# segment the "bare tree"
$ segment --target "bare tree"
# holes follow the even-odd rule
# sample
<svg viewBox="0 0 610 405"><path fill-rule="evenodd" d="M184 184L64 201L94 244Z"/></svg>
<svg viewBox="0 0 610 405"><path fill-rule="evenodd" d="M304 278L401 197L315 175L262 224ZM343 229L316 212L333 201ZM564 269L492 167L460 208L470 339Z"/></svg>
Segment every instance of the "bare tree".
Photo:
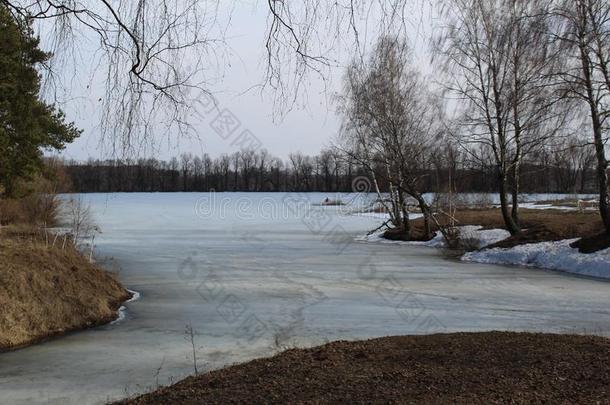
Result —
<svg viewBox="0 0 610 405"><path fill-rule="evenodd" d="M167 133L173 132L184 133L190 129L186 120L194 97L209 90L206 85L211 79L205 72L218 60L223 31L216 21L218 3L193 0L97 0L93 1L75 0L0 0L0 6L6 7L21 25L36 22L43 32L48 33L50 50L55 57L44 68L46 84L52 87L66 85L59 72L81 55L86 58L72 68L77 72L88 71L92 78L103 77L102 118L100 126L103 137L115 153L134 154L144 143L152 141L151 132L163 124ZM98 48L94 55L100 59L92 63L88 50L81 45L97 40Z"/></svg>
<svg viewBox="0 0 610 405"><path fill-rule="evenodd" d="M552 167L555 179L556 186L559 191L567 193L584 193L587 181L587 175L591 172L595 162L595 148L590 144L582 133L578 133L569 137L565 137L550 145L548 149L550 160L547 164ZM583 129L588 126L581 124Z"/></svg>
<svg viewBox="0 0 610 405"><path fill-rule="evenodd" d="M296 104L299 95L307 96L306 83L312 73L326 81L332 69L339 66L340 50L347 50L350 55L358 55L359 60L363 59L369 35L405 34L407 29L417 24L418 20L414 15L421 14L429 0L305 0L298 2L292 2L280 0L268 0L269 14L265 46L267 56L266 85L274 89L277 113L288 111Z"/></svg>
<svg viewBox="0 0 610 405"><path fill-rule="evenodd" d="M226 65L224 38L231 21L232 8L217 0L202 1L198 0L0 0L0 5L7 7L19 21L25 24L35 20L48 36L54 58L46 68L45 83L66 86L70 79L59 74L64 64L70 64L82 54L83 64L72 66L72 71L81 73L88 68L91 81L102 82L104 95L100 99L102 116L99 127L104 142L114 154L134 155L154 142L153 134L177 135L192 131L190 120L196 100L205 93L209 94L215 78ZM339 65L341 50L362 56L371 33L406 32L406 28L417 24L417 18L409 18L428 4L428 0L340 0L336 1L310 0L295 2L267 0L268 17L265 46L267 60L264 84L273 89L277 103L277 115L291 110L299 95L307 97L307 79L312 72L325 80L330 77L330 69ZM81 45L90 42L97 39L98 49L89 51ZM226 13L226 19L219 18L221 11Z"/></svg>
<svg viewBox="0 0 610 405"><path fill-rule="evenodd" d="M366 168L371 176L377 192L380 193L378 178L383 178L388 183L391 206L388 210L395 225L403 229L406 235L410 236L409 214L407 198L414 198L424 216L425 227L423 238L431 237L431 210L423 197L422 180L424 169L431 158L430 150L440 137L439 123L441 109L432 99L418 72L410 66L410 51L405 41L391 37L383 37L379 41L368 62L363 67L357 60L350 68L346 77L346 94L343 108L345 119L344 150L355 160Z"/></svg>
<svg viewBox="0 0 610 405"><path fill-rule="evenodd" d="M445 7L444 14L448 22L443 34L437 38L435 51L446 68L449 77L448 88L466 107L460 121L464 129L457 134L464 146L478 145L491 150L498 179L502 213L506 227L513 234L519 232L518 203L521 163L526 155L553 136L562 125L566 116L560 107L563 98L554 96L551 75L559 54L547 41L548 10L546 1L497 0L447 0L442 2ZM508 200L512 193L512 205Z"/></svg>
<svg viewBox="0 0 610 405"><path fill-rule="evenodd" d="M180 166L182 174L182 191L188 191L189 187L189 175L192 171L192 162L193 156L189 153L183 153L180 157Z"/></svg>
<svg viewBox="0 0 610 405"><path fill-rule="evenodd" d="M597 163L596 171L597 175L600 213L606 232L610 234L610 208L608 190L608 160L605 148L608 141L610 110L610 4L605 0L566 0L558 2L552 13L557 19L557 25L552 35L561 45L567 57L566 62L558 73L569 95L586 103L590 113L592 137Z"/></svg>

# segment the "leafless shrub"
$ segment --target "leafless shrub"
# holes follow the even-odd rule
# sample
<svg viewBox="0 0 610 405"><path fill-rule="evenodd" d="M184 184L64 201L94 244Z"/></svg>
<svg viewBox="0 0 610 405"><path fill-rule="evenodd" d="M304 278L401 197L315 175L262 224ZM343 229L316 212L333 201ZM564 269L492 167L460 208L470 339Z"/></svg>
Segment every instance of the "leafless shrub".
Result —
<svg viewBox="0 0 610 405"><path fill-rule="evenodd" d="M68 229L71 236L70 240L77 246L80 245L81 241L91 238L92 242L90 247L93 247L93 239L99 231L98 227L95 223L90 206L84 202L81 196L72 197L62 204L62 218L64 226Z"/></svg>
<svg viewBox="0 0 610 405"><path fill-rule="evenodd" d="M295 344L290 344L290 336L289 331L285 328L279 328L274 332L273 337L273 347L275 351L280 352L288 350L292 348L296 347Z"/></svg>
<svg viewBox="0 0 610 405"><path fill-rule="evenodd" d="M191 323L188 323L185 328L185 338L190 344L192 351L192 362L195 375L199 374L198 369L197 357L197 353L195 339L196 332L194 330Z"/></svg>
<svg viewBox="0 0 610 405"><path fill-rule="evenodd" d="M458 228L456 227L445 227L444 230L443 235L445 239L448 248L451 249L457 249L460 245L460 233Z"/></svg>
<svg viewBox="0 0 610 405"><path fill-rule="evenodd" d="M448 211L452 208L461 208L469 206L470 202L467 195L453 192L443 192L435 194L434 200L432 205L439 211Z"/></svg>
<svg viewBox="0 0 610 405"><path fill-rule="evenodd" d="M480 248L478 239L476 236L457 227L446 227L443 233L447 245L447 249L446 253L451 256L459 256L466 252L477 250Z"/></svg>
<svg viewBox="0 0 610 405"><path fill-rule="evenodd" d="M470 201L470 206L476 208L482 209L485 208L489 208L493 206L493 200L490 194L486 193L478 193L473 195L472 199Z"/></svg>
<svg viewBox="0 0 610 405"><path fill-rule="evenodd" d="M159 366L156 370L155 375L155 389L156 389L160 388L159 377L165 362L165 356L163 356L162 360Z"/></svg>
<svg viewBox="0 0 610 405"><path fill-rule="evenodd" d="M0 223L20 223L30 225L37 227L54 227L58 222L60 202L55 191L55 184L41 175L30 180L21 180L18 185L20 198L8 199L0 199Z"/></svg>
<svg viewBox="0 0 610 405"><path fill-rule="evenodd" d="M12 199L0 199L0 226L5 225L12 224L20 221L23 215L23 210L20 201Z"/></svg>
<svg viewBox="0 0 610 405"><path fill-rule="evenodd" d="M58 221L60 202L57 195L51 193L37 192L24 197L21 201L21 205L25 216L26 223L37 226L50 227L54 226Z"/></svg>

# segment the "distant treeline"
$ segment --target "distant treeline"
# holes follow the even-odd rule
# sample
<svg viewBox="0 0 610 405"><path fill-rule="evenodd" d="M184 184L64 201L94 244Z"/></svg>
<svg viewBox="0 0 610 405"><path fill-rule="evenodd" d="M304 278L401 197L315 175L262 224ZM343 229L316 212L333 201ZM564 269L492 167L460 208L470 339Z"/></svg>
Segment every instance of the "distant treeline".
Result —
<svg viewBox="0 0 610 405"><path fill-rule="evenodd" d="M292 154L284 161L262 150L238 152L213 159L206 154L199 156L184 154L166 161L154 159L120 160L89 160L85 162L69 161L64 163L74 192L168 192L247 191L284 192L288 191L351 192L356 179L366 175L364 169L341 154L330 151L324 151L314 157L298 153ZM551 159L543 159L523 165L523 180L522 191L526 193L591 193L596 191L596 176L591 161L582 161L567 159L561 162ZM490 192L497 189L498 177L492 165L486 166L469 164L454 151L449 154L439 152L436 163L419 170L424 191L447 191L451 188L463 192ZM383 179L378 179L380 190L388 190Z"/></svg>

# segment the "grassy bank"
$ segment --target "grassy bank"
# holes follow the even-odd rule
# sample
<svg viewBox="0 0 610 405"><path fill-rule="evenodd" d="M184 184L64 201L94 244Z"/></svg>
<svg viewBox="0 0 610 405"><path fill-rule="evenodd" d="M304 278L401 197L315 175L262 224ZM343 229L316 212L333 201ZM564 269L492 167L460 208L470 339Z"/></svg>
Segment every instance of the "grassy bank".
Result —
<svg viewBox="0 0 610 405"><path fill-rule="evenodd" d="M40 341L52 336L108 322L116 318L118 307L131 296L120 284L114 276L92 264L70 243L64 244L60 241L53 244L49 236L34 228L21 226L0 226L0 318L0 351L9 350Z"/></svg>
<svg viewBox="0 0 610 405"><path fill-rule="evenodd" d="M464 333L418 336L401 336L354 342L340 341L309 349L292 349L270 358L261 359L188 378L174 385L121 403L126 404L269 403L433 403L485 404L500 403L608 403L610 392L610 340L601 337L542 334L491 332L487 333Z"/></svg>

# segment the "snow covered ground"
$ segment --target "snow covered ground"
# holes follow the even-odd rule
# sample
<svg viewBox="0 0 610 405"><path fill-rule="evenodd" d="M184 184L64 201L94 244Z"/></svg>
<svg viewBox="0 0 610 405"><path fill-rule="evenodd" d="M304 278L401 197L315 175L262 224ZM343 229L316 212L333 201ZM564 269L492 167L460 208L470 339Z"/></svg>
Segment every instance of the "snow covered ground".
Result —
<svg viewBox="0 0 610 405"><path fill-rule="evenodd" d="M377 218L381 219L386 220L390 218L388 213L380 212L354 212L356 213L351 213L350 215L362 217ZM411 214L410 217L412 219L416 219L422 216L421 214Z"/></svg>
<svg viewBox="0 0 610 405"><path fill-rule="evenodd" d="M579 210L577 206L558 206L550 204L530 203L521 203L519 208L528 209L538 209L542 210L551 209L567 211L577 211ZM499 208L501 206L497 205L495 207Z"/></svg>
<svg viewBox="0 0 610 405"><path fill-rule="evenodd" d="M610 279L610 248L591 254L582 254L576 249L569 246L576 239L553 242L546 242L521 245L508 249L497 248L471 252L464 255L461 260L472 262L517 265L555 270L596 277Z"/></svg>
<svg viewBox="0 0 610 405"><path fill-rule="evenodd" d="M532 202L526 203L521 203L519 208L528 209L533 209L546 210L548 209L566 211L582 211L576 205L572 206L566 206L547 204L543 204ZM598 207L585 207L581 209L584 211L590 211L594 212L598 210ZM501 206L496 204L494 207L498 208ZM588 199L584 201L592 201Z"/></svg>

